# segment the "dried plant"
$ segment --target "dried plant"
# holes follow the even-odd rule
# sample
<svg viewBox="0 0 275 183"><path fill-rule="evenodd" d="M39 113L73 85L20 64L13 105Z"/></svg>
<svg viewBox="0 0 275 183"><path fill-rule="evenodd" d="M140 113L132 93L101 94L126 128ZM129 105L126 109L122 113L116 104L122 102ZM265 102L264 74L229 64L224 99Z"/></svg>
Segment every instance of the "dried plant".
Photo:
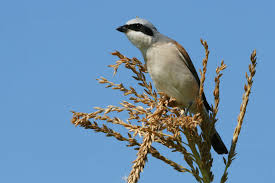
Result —
<svg viewBox="0 0 275 183"><path fill-rule="evenodd" d="M213 160L210 152L211 146L210 137L212 136L220 101L219 94L220 79L223 71L226 67L223 60L216 70L214 97L214 105L210 114L210 123L209 117L204 114L202 107L202 96L209 53L207 42L200 40L205 49L205 57L203 60L203 70L199 72L201 75L199 95L196 103L200 113L192 115L185 115L185 111L177 107L175 98L170 98L164 93L158 93L154 91L151 83L146 81L146 67L137 58L128 58L118 52L111 53L120 59L113 65L109 65L114 71L114 76L117 72L119 67L124 65L126 69L131 70L138 85L142 87L144 92L139 92L133 87L125 87L123 83L117 84L112 82L102 77L97 82L106 85L106 88L111 88L115 90L120 90L129 99L121 102L119 106L110 105L105 108L95 107L96 111L91 113L73 112L72 123L76 126L80 126L86 129L92 129L96 132L105 133L107 137L113 137L118 140L127 142L129 147L133 147L138 150L136 160L133 161L132 169L127 179L128 183L137 183L145 165L149 154L169 165L179 172L183 173L187 172L194 176L197 181L207 183L212 182L214 178L213 172L211 171ZM246 73L247 83L245 89L237 126L235 130L229 154L227 160L224 157L225 166L225 170L220 182L225 182L227 179L227 171L233 160L236 154L235 149L243 121L255 73L256 59L256 51L252 52L251 59L252 64L249 65L250 77ZM169 149L173 152L177 152L181 153L188 167L184 167L160 154L160 153L153 145L153 143L158 143ZM126 136L106 126L111 123L117 125L123 126L127 131ZM121 120L117 115L108 115L111 113L120 113L127 112L129 118L125 121ZM100 125L96 121L105 122ZM201 128L200 132L197 127Z"/></svg>

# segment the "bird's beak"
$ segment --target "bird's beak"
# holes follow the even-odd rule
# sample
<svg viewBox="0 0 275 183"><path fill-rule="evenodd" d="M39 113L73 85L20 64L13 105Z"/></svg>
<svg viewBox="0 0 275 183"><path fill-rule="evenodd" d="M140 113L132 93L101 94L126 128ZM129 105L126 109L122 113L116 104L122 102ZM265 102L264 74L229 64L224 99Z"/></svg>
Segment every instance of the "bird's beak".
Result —
<svg viewBox="0 0 275 183"><path fill-rule="evenodd" d="M119 27L115 30L125 33L126 33L128 29L127 29L126 25L124 25Z"/></svg>

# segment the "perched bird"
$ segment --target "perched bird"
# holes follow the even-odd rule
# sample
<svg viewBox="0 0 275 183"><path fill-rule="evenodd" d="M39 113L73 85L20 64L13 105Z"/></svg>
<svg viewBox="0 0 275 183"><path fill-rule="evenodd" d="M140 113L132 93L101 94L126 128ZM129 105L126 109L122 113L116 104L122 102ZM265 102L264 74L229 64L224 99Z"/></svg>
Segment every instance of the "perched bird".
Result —
<svg viewBox="0 0 275 183"><path fill-rule="evenodd" d="M158 32L154 25L145 19L136 18L130 20L124 25L117 28L118 31L125 33L130 42L140 50L142 54L149 73L157 90L165 93L169 96L175 98L180 107L185 109L187 108L192 113L197 113L197 108L194 101L199 94L199 90L200 80L195 68L187 52L180 44L166 36ZM212 148L219 154L226 154L229 152L215 129L215 132L211 139ZM208 110L211 110L204 93L202 96L205 113L209 116Z"/></svg>

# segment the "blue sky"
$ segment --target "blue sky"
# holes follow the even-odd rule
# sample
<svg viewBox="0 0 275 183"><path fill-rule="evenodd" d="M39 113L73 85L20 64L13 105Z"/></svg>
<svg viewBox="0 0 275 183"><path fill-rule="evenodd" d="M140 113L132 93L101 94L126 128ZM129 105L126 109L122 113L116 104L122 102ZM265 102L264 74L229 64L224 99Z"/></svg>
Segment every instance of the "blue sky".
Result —
<svg viewBox="0 0 275 183"><path fill-rule="evenodd" d="M229 182L272 182L275 178L274 157L274 135L275 124L272 116L274 108L274 63L275 2L271 0L261 1L185 1L119 1L49 0L45 1L23 0L0 1L0 81L1 85L0 96L0 112L1 116L0 139L1 148L0 155L0 182L10 183L21 182L68 182L123 182L123 177L128 175L131 169L131 162L136 158L136 151L126 147L124 143L84 129L76 128L70 123L71 115L70 110L89 112L93 111L93 106L105 107L110 104L117 105L123 98L122 94L105 88L97 83L96 78L102 76L117 82L121 81L129 85L134 83L130 78L129 72L121 69L116 77L112 78L112 69L105 67L118 59L109 54L117 49L129 57L137 57L141 59L141 55L137 49L131 45L124 35L116 31L116 27L137 16L150 20L160 32L176 40L185 47L197 68L201 68L201 63L204 53L200 38L206 39L209 45L210 53L206 86L205 90L209 103L213 103L212 91L215 68L223 58L228 66L221 81L221 101L217 129L228 147L236 124L245 81L244 72L248 70L249 56L253 49L257 50L258 62L255 80L248 108L237 148L237 158L229 169ZM149 160L141 176L140 182L195 182L194 178L187 174L180 174L165 164L149 156ZM214 154L214 171L217 176L214 182L218 182L224 167L221 156ZM159 149L177 162L182 162L182 157L176 153L170 153L166 150Z"/></svg>

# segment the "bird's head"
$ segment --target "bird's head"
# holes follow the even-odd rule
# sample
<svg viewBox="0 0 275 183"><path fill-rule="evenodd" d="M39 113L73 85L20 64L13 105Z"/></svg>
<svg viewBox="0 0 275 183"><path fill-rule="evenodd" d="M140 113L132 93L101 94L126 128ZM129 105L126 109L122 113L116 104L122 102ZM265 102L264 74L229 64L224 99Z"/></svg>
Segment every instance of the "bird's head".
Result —
<svg viewBox="0 0 275 183"><path fill-rule="evenodd" d="M134 45L141 50L147 49L148 48L155 42L158 35L159 34L157 30L152 23L144 19L139 18L135 18L130 20L124 25L117 28L118 31L125 33L127 37L132 43Z"/></svg>

